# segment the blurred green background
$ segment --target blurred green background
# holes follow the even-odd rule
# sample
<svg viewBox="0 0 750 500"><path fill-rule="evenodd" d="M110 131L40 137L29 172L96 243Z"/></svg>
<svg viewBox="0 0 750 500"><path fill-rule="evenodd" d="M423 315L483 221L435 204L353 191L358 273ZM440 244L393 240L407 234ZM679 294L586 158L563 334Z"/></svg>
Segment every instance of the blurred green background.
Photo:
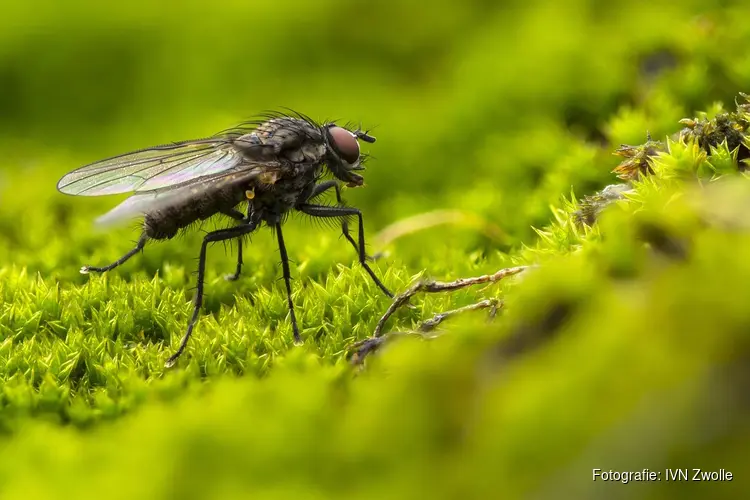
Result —
<svg viewBox="0 0 750 500"><path fill-rule="evenodd" d="M548 203L558 203L561 193L590 191L608 180L609 150L601 166L591 164L602 143L642 142L646 128L656 137L670 132L676 120L718 99L730 101L749 79L741 2L668 1L521 1L417 2L389 1L368 3L325 1L315 2L138 2L104 6L91 2L12 2L5 7L0 35L0 126L6 170L36 172L34 198L52 196L56 178L66 171L99 158L145 146L212 134L267 109L290 107L315 117L357 121L374 128L379 141L369 149L376 158L367 174L367 188L348 194L349 200L364 210L370 229L380 228L403 216L442 207L477 212L508 234L507 245L531 237L530 224L542 225L549 219ZM646 101L638 123L624 129L616 118ZM25 189L23 179L13 180L13 190ZM108 209L115 201L107 200L96 208Z"/></svg>
<svg viewBox="0 0 750 500"><path fill-rule="evenodd" d="M639 485L595 485L589 481L591 466L639 469L650 466L713 467L743 463L730 436L747 436L747 425L734 420L734 399L710 388L745 375L705 374L709 361L748 351L730 335L746 329L745 316L732 317L715 336L692 338L697 350L669 365L667 358L682 348L681 323L672 312L695 303L689 291L666 304L641 303L608 309L567 343L523 365L507 385L475 381L488 340L506 331L470 321L438 348L412 342L356 378L341 357L346 339L366 337L389 301L362 296L356 313L331 305L325 315L353 316L346 329L330 327L331 345L292 354L279 338L255 349L257 365L210 361L221 348L214 343L182 372L163 372L160 362L184 327L200 233L152 247L108 278L123 291L78 275L81 264L111 261L130 248L136 229L94 232L90 222L122 198L72 198L55 192L56 181L67 171L100 158L156 144L211 135L265 110L289 107L316 118L360 122L375 135L364 188L345 190L346 200L364 211L370 251L389 250L378 271L397 290L422 271L442 279L494 271L537 240L533 228L546 226L564 196L588 194L612 182L616 146L645 142L647 132L657 139L680 130L677 121L750 89L750 4L739 0L394 1L138 1L107 4L91 0L4 2L0 19L0 285L4 302L0 324L1 396L0 498L332 498L456 498L621 498L641 496ZM194 342L242 324L242 315L229 313L237 295L267 302L274 325L286 324L273 239L264 231L246 253L250 279L237 285L212 282L207 308L219 316L218 323L206 321ZM331 230L293 219L285 233L298 285L336 273L359 273L351 249ZM105 334L90 342L68 327L67 311L91 305L97 322L122 314L135 334L157 330L161 336L138 347L145 353L113 355ZM382 248L377 233L408 217L444 209L461 211L458 222L415 232ZM595 278L573 279L577 263L563 261L549 277L550 288L622 302ZM108 293L157 302L167 288L185 294L169 296L168 309L141 320L126 306L107 313ZM708 400L727 416L722 425L745 432L723 434L707 444L692 439L713 421L703 410ZM742 471L734 467L735 484L680 490L684 497L736 498ZM87 355L48 379L54 349L78 345ZM648 319L624 327L637 314L663 314L661 341L629 337L650 327ZM209 263L211 279L231 270L234 257L216 248ZM421 317L477 298L469 293L430 302ZM46 418L60 413L63 424L89 412L83 422L111 421L80 431ZM635 296L660 297L660 284L639 282ZM676 271L672 286L684 286L700 266ZM729 250L735 242L714 251L741 268L743 260ZM703 271L716 291L726 286L719 272ZM154 319L175 309L178 318L153 328ZM741 269L730 283L739 291L746 287ZM311 312L304 320L311 329L320 318ZM226 373L244 373L239 379L218 381ZM530 305L515 320L536 316ZM354 292L328 290L331 300ZM279 366L266 370L269 352ZM664 498L669 489L657 489L652 498Z"/></svg>

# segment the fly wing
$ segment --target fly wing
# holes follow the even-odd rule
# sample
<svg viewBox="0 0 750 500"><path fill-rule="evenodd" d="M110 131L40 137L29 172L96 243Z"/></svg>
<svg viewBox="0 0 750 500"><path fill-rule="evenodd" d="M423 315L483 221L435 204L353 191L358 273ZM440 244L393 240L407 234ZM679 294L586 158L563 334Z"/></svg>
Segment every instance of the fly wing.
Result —
<svg viewBox="0 0 750 500"><path fill-rule="evenodd" d="M112 209L95 220L95 224L100 227L109 227L126 221L144 214L154 207L162 204L169 205L170 201L174 201L176 195L184 188L181 188L164 192L160 199L158 191L147 192L133 195Z"/></svg>
<svg viewBox="0 0 750 500"><path fill-rule="evenodd" d="M137 193L128 198L108 212L96 219L95 224L101 227L107 227L120 223L182 203L187 199L195 196L197 191L205 196L209 191L218 189L228 184L243 183L248 183L255 179L263 179L277 171L280 165L272 163L270 164L251 164L239 171L220 174L207 178L201 178L200 182L190 182L180 186Z"/></svg>
<svg viewBox="0 0 750 500"><path fill-rule="evenodd" d="M131 192L149 192L182 184L198 178L215 175L237 167L243 162L244 157L241 151L235 146L230 138L224 137L213 138L182 142L149 148L113 157L84 166L65 175L58 183L57 187L60 192L75 195L94 196L116 194Z"/></svg>

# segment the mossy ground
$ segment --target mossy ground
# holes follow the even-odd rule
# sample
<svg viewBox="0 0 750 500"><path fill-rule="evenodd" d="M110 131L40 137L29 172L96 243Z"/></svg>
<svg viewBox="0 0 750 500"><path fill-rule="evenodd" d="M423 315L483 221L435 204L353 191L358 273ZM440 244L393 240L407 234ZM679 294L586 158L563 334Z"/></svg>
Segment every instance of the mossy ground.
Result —
<svg viewBox="0 0 750 500"><path fill-rule="evenodd" d="M428 19L421 3L385 2L365 8L333 1L271 5L226 3L210 11L193 1L178 9L135 3L97 10L82 1L32 12L19 4L5 13L0 59L1 152L0 198L0 498L465 498L742 497L748 438L750 235L744 215L750 199L741 155L748 124L735 111L734 97L750 88L748 8L739 2L554 2L541 0L499 7L482 1L435 4ZM522 263L540 266L496 285L417 297L389 321L385 331L410 330L436 313L494 296L505 305L492 323L481 311L448 320L436 339L392 338L360 368L346 361L347 348L370 335L390 301L374 286L337 230L293 219L284 230L292 265L294 300L305 344L294 346L274 239L267 230L252 236L239 282L222 279L234 269L234 249L215 246L209 252L205 308L188 349L174 369L163 368L189 318L200 229L170 242L146 246L144 253L106 276L81 276L80 265L110 262L132 247L136 229L95 232L90 222L118 200L65 197L53 189L58 176L87 160L143 146L212 133L279 102L317 117L336 116L377 124L366 188L347 190L344 197L363 210L372 253L380 230L411 216L448 208L465 214L450 224L412 232L388 244L374 268L392 290L401 292L421 273L442 280L479 275ZM591 470L663 470L669 467L731 470L732 483L593 483ZM600 194L605 185L629 182L630 192L614 200ZM694 135L677 136L686 117L701 123Z"/></svg>

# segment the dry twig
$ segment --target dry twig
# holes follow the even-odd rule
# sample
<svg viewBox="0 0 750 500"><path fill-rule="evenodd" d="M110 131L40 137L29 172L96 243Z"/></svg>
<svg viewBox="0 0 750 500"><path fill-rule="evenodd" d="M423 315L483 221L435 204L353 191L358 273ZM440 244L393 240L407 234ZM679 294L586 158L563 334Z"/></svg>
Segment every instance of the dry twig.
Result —
<svg viewBox="0 0 750 500"><path fill-rule="evenodd" d="M478 284L495 283L507 277L512 276L526 270L529 266L518 266L500 270L492 274L468 278L462 278L449 282L442 282L429 279L423 279L416 282L405 291L395 297L389 307L376 325L373 336L355 343L352 347L351 361L355 364L360 364L366 356L379 348L386 340L387 336L403 334L405 332L393 332L387 335L383 335L383 328L388 319L393 315L398 308L407 304L411 297L420 292L434 293L452 291ZM447 318L468 311L487 308L491 308L490 317L494 317L498 308L503 304L496 299L486 299L477 303L441 313L422 323L419 328L419 332L409 332L420 334L431 331Z"/></svg>
<svg viewBox="0 0 750 500"><path fill-rule="evenodd" d="M460 278L454 281L448 282L442 282L429 279L424 279L417 282L404 292L396 296L389 307L376 325L373 337L380 337L384 326L386 322L397 309L407 303L410 298L420 291L432 293L452 291L478 284L491 283L497 282L505 278L519 273L525 270L529 266L519 266L500 270L493 274L476 277L466 278Z"/></svg>

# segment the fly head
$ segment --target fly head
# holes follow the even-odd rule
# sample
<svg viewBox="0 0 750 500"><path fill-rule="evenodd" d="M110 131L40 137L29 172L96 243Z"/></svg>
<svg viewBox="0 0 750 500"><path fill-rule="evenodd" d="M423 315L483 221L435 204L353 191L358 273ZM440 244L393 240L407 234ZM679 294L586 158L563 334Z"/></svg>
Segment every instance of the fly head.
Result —
<svg viewBox="0 0 750 500"><path fill-rule="evenodd" d="M359 130L352 131L334 124L330 124L325 127L325 138L327 149L327 165L333 175L351 187L361 186L364 181L363 177L355 172L359 170L364 170L363 162L358 141L362 140L369 143L374 143L376 139L366 132Z"/></svg>

